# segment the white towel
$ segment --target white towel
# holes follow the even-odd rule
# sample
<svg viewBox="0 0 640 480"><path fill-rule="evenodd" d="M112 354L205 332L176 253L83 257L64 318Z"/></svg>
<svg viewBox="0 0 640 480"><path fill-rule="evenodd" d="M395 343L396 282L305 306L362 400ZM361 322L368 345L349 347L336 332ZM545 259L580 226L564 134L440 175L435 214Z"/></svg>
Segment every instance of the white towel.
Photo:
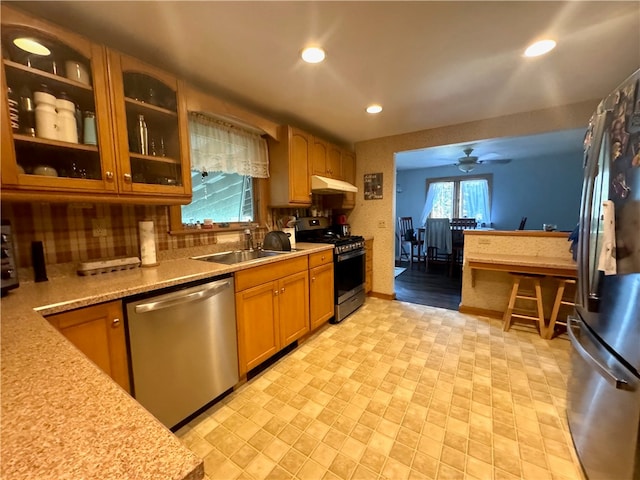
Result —
<svg viewBox="0 0 640 480"><path fill-rule="evenodd" d="M615 275L617 272L617 268L615 254L616 247L615 234L615 206L611 200L603 201L603 225L602 246L599 257L598 264L598 270L603 271L607 275Z"/></svg>

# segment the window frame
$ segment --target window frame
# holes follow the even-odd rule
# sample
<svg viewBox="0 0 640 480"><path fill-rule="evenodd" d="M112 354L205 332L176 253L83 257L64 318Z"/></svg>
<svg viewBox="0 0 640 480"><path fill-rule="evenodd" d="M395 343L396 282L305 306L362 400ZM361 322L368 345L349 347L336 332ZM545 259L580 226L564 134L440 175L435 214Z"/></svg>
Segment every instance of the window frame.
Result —
<svg viewBox="0 0 640 480"><path fill-rule="evenodd" d="M255 217L252 222L240 222L214 223L212 229L184 229L181 209L180 205L169 206L169 220L170 234L178 235L183 234L194 234L218 232L240 231L248 227L255 227L264 226L267 218L268 182L269 178L253 178L253 187L254 211Z"/></svg>
<svg viewBox="0 0 640 480"><path fill-rule="evenodd" d="M454 176L431 178L426 178L426 183L425 198L428 193L430 185L434 183L449 182L454 182L454 194L453 205L454 215L459 215L460 207L460 194L461 188L460 184L462 181L475 180L487 180L489 209L491 213L492 207L492 192L493 174L489 173L485 174L481 174L458 176ZM463 217L455 216L451 218L461 218Z"/></svg>

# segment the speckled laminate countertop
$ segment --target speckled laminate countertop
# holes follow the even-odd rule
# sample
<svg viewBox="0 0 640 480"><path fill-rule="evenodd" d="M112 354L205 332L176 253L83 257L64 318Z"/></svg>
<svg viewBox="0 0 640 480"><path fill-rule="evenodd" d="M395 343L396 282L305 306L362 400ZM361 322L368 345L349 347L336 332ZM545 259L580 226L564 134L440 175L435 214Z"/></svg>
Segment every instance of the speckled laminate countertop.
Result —
<svg viewBox="0 0 640 480"><path fill-rule="evenodd" d="M180 442L175 436L53 328L42 316L117 299L170 286L211 277L328 249L330 245L310 244L297 244L298 251L286 255L228 266L185 258L163 261L157 267L143 268L88 277L68 275L42 283L25 283L1 300L1 416L0 420L2 448L0 477L7 480L28 478L49 479L201 479L204 474L203 462Z"/></svg>

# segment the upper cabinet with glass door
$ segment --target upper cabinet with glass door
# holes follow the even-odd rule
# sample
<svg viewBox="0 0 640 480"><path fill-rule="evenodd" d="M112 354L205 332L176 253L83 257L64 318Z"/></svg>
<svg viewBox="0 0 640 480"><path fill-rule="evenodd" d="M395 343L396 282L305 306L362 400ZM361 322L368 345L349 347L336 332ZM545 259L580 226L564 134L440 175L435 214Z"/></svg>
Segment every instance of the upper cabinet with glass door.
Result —
<svg viewBox="0 0 640 480"><path fill-rule="evenodd" d="M120 190L123 195L131 194L137 197L144 195L172 198L174 203L189 203L191 196L191 179L189 169L189 150L186 103L182 93L182 82L175 77L126 55L108 50L109 79L112 90L112 108L115 120L116 144L119 161L118 167Z"/></svg>
<svg viewBox="0 0 640 480"><path fill-rule="evenodd" d="M98 193L104 196L112 196L118 190L115 181L115 157L108 98L105 49L82 37L2 5L1 9L2 39L2 99L1 103L2 151L2 199L31 199L46 197L54 193L76 195L84 193L89 197Z"/></svg>

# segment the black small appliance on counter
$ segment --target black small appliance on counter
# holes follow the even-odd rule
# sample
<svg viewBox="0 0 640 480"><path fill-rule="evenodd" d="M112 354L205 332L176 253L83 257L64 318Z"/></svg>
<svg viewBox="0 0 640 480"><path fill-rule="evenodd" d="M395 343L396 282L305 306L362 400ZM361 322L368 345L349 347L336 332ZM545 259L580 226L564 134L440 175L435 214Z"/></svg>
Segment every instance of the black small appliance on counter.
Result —
<svg viewBox="0 0 640 480"><path fill-rule="evenodd" d="M1 220L1 227L1 295L5 296L9 290L19 287L17 268L15 257L15 253L10 223L5 220Z"/></svg>

